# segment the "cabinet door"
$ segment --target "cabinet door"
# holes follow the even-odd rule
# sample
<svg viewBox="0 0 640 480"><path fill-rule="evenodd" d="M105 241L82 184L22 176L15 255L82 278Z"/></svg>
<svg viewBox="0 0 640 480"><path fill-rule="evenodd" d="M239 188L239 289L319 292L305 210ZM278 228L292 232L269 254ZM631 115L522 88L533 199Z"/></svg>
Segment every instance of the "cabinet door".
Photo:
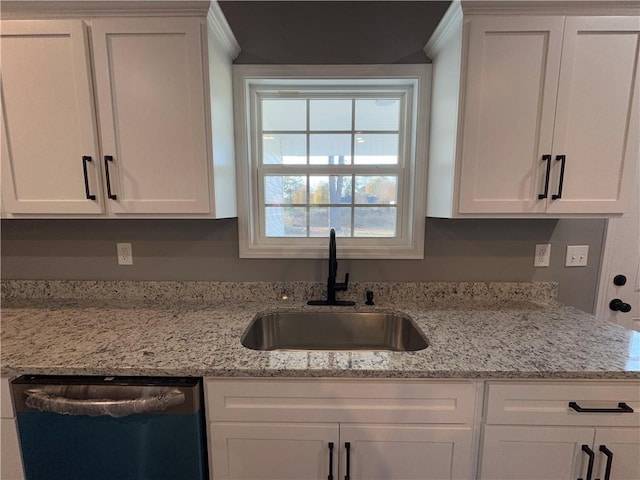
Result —
<svg viewBox="0 0 640 480"><path fill-rule="evenodd" d="M573 480L586 477L588 457L581 449L582 445L593 446L594 429L582 427L523 427L485 426L481 460L481 479L490 480Z"/></svg>
<svg viewBox="0 0 640 480"><path fill-rule="evenodd" d="M624 213L625 206L624 194L633 188L633 177L638 156L640 128L639 121L639 69L638 52L640 41L640 17L568 17L566 23L559 83L556 122L553 142L554 170L552 178L553 194L558 194L561 161L555 161L556 155L565 155L566 161L561 199L550 201L548 211L554 213Z"/></svg>
<svg viewBox="0 0 640 480"><path fill-rule="evenodd" d="M594 446L598 460L593 478L604 480L607 464L607 456L600 450L601 446L605 447L612 453L610 478L618 480L636 480L640 478L640 428L636 427L632 428L597 428Z"/></svg>
<svg viewBox="0 0 640 480"><path fill-rule="evenodd" d="M551 152L563 26L563 17L505 16L501 17L476 17L469 22L467 41L467 62L464 97L463 128L461 139L459 190L459 213L543 213L546 207L546 200L537 197L545 191L546 162L542 156Z"/></svg>
<svg viewBox="0 0 640 480"><path fill-rule="evenodd" d="M87 41L85 27L80 20L57 20L53 21L3 21L0 36L2 54L1 93L2 119L0 124L1 138L3 207L8 213L23 214L98 214L103 212L99 164ZM90 157L91 161L86 161L86 175L82 156ZM86 181L89 195L95 195L95 199L87 198Z"/></svg>
<svg viewBox="0 0 640 480"><path fill-rule="evenodd" d="M458 427L432 427L420 426L370 425L342 424L340 428L341 450L340 470L342 476L346 475L346 460L345 441L350 443L350 478L373 480L379 479L396 480L466 479L472 478L472 434L470 428Z"/></svg>
<svg viewBox="0 0 640 480"><path fill-rule="evenodd" d="M339 429L337 424L237 423L217 423L210 423L211 475L214 480L324 480L329 476L330 460L329 442L333 443L335 447L333 458L333 474L337 479Z"/></svg>
<svg viewBox="0 0 640 480"><path fill-rule="evenodd" d="M103 155L110 157L113 161L102 160L108 171L112 198L106 199L108 211L117 214L204 214L211 212L209 191L210 179L206 130L201 20L192 18L108 18L92 20L92 34L96 76L95 80Z"/></svg>
<svg viewBox="0 0 640 480"><path fill-rule="evenodd" d="M4 480L20 480L24 478L18 439L16 427L14 419L1 418L0 421L0 452L1 456L0 461L0 477Z"/></svg>

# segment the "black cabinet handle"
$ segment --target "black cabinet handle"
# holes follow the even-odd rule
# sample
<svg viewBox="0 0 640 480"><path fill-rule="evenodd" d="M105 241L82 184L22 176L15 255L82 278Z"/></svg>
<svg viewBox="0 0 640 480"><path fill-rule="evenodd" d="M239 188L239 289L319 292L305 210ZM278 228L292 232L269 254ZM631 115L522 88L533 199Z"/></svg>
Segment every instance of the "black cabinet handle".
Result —
<svg viewBox="0 0 640 480"><path fill-rule="evenodd" d="M90 200L96 200L96 196L91 194L90 191L88 175L87 166L87 162L91 162L93 157L89 156L82 156L83 167L84 179L86 198Z"/></svg>
<svg viewBox="0 0 640 480"><path fill-rule="evenodd" d="M617 299L617 298L610 301L609 306L610 310L615 311L619 311L623 313L627 313L631 311L632 308L630 304L624 302L620 299Z"/></svg>
<svg viewBox="0 0 640 480"><path fill-rule="evenodd" d="M344 480L350 480L350 449L351 445L350 442L345 442L346 456L346 474Z"/></svg>
<svg viewBox="0 0 640 480"><path fill-rule="evenodd" d="M117 199L117 196L111 192L111 186L109 168L109 163L114 161L113 160L113 156L106 156L104 157L105 163L105 168L107 187L108 198L115 200Z"/></svg>
<svg viewBox="0 0 640 480"><path fill-rule="evenodd" d="M569 402L568 406L575 411L581 413L634 413L634 409L623 402L618 403L618 408L584 408L580 406L575 402Z"/></svg>
<svg viewBox="0 0 640 480"><path fill-rule="evenodd" d="M551 163L551 156L552 155L548 154L542 156L542 161L547 161L546 170L544 190L544 193L538 195L538 199L544 199L548 197L549 183L550 179Z"/></svg>
<svg viewBox="0 0 640 480"><path fill-rule="evenodd" d="M556 161L561 161L561 167L559 185L557 194L552 195L552 200L561 199L562 197L563 184L565 171L566 156L564 155L557 155L556 157Z"/></svg>
<svg viewBox="0 0 640 480"><path fill-rule="evenodd" d="M329 453L329 469L328 480L334 480L333 471L333 457L334 445L333 441L328 443Z"/></svg>
<svg viewBox="0 0 640 480"><path fill-rule="evenodd" d="M607 458L607 462L606 463L604 480L610 480L611 468L612 468L613 454L605 445L600 445L599 447L599 451L605 454ZM598 480L600 479L595 479Z"/></svg>
<svg viewBox="0 0 640 480"><path fill-rule="evenodd" d="M587 454L589 458L589 462L588 463L586 480L592 480L593 467L594 463L595 456L594 451L590 449L588 445L582 445L581 450ZM577 480L583 480L582 478L578 478Z"/></svg>

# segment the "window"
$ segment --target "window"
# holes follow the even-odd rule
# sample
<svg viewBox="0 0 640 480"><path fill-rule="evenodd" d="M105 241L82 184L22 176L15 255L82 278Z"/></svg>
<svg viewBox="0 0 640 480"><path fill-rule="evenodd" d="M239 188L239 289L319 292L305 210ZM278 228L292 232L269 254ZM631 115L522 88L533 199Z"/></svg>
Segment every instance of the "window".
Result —
<svg viewBox="0 0 640 480"><path fill-rule="evenodd" d="M383 74L378 67L272 67L234 66L237 131L240 135L238 145L240 253L242 257L321 257L326 255L329 230L335 228L341 258L422 258L424 241L425 161L427 126L418 120L425 119L428 65L386 66Z"/></svg>

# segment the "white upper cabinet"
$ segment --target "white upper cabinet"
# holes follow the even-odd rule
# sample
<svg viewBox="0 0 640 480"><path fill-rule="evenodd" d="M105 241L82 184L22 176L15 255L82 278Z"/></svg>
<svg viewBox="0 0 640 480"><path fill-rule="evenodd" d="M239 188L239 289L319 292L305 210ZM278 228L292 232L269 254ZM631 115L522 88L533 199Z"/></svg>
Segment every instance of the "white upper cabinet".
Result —
<svg viewBox="0 0 640 480"><path fill-rule="evenodd" d="M1 79L2 97L2 176L3 208L9 212L32 214L68 213L73 214L100 214L104 212L104 201L101 188L102 180L96 131L86 30L81 20L56 20L58 21L3 22L1 33L2 65Z"/></svg>
<svg viewBox="0 0 640 480"><path fill-rule="evenodd" d="M203 14L175 17L100 17L81 20L11 20L2 23L3 178L3 210L10 216L50 216L69 217L98 215L110 217L230 217L236 214L233 138L231 94L231 53L224 53L212 28L208 28ZM214 72L215 79L209 84L210 72ZM209 57L216 63L210 67Z"/></svg>
<svg viewBox="0 0 640 480"><path fill-rule="evenodd" d="M463 14L458 4L454 4L425 49L433 61L432 119L431 124L427 215L443 217L494 217L605 215L624 212L632 184L632 174L638 155L638 84L638 53L640 34L640 16L604 16L520 15Z"/></svg>

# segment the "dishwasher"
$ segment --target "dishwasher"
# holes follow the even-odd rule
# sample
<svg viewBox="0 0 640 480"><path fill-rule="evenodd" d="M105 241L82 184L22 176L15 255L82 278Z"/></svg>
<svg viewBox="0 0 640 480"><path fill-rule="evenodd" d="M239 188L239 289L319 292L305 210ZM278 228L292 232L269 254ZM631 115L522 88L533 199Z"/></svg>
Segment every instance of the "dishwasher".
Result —
<svg viewBox="0 0 640 480"><path fill-rule="evenodd" d="M12 382L12 391L26 480L203 480L208 479L206 433L203 403L202 382L201 378L43 376L20 376Z"/></svg>

